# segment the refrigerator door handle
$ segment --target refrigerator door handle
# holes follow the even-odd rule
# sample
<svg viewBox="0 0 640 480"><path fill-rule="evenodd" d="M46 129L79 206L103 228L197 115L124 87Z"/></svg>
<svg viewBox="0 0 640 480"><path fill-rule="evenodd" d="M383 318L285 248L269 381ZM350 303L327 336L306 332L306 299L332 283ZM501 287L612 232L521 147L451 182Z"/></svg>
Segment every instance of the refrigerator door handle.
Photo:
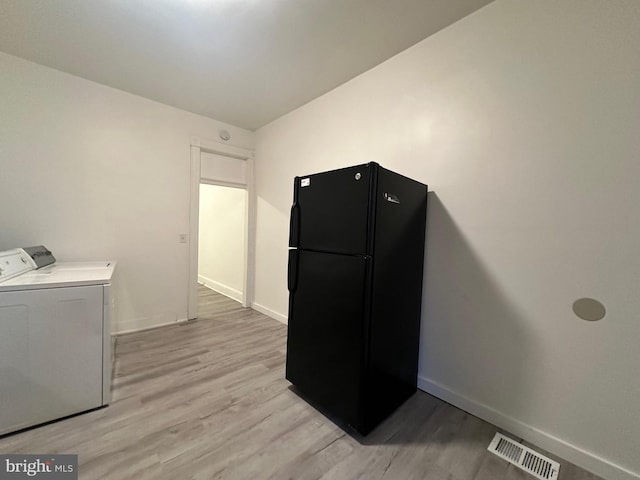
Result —
<svg viewBox="0 0 640 480"><path fill-rule="evenodd" d="M293 204L291 209L290 224L290 230L289 247L299 247L300 217L300 207L297 202Z"/></svg>
<svg viewBox="0 0 640 480"><path fill-rule="evenodd" d="M288 272L288 290L293 293L297 289L298 266L298 259L299 253L297 249L289 249Z"/></svg>

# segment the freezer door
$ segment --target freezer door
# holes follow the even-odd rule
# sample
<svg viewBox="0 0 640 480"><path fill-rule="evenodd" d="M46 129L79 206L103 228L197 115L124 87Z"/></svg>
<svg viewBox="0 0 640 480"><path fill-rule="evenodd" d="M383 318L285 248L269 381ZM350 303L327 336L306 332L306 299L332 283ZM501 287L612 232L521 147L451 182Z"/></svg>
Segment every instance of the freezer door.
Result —
<svg viewBox="0 0 640 480"><path fill-rule="evenodd" d="M294 204L291 211L290 246L303 249L357 255L367 254L368 234L370 227L370 186L376 165L372 163L301 177L296 177L294 185Z"/></svg>
<svg viewBox="0 0 640 480"><path fill-rule="evenodd" d="M330 417L358 428L359 422L358 404L361 390L365 320L365 280L370 261L368 257L291 250L289 278L290 294L286 370L286 378L297 386L301 394Z"/></svg>

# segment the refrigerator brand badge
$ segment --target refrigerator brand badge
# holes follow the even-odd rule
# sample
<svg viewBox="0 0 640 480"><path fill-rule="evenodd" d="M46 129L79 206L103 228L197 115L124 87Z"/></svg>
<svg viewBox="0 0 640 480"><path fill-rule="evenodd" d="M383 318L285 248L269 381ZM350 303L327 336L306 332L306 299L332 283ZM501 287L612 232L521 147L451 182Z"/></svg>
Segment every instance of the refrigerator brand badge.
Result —
<svg viewBox="0 0 640 480"><path fill-rule="evenodd" d="M301 179L301 187L305 187L310 186L310 178L305 178Z"/></svg>
<svg viewBox="0 0 640 480"><path fill-rule="evenodd" d="M395 195L392 194L384 193L384 198L389 202L397 204L400 204L399 198Z"/></svg>

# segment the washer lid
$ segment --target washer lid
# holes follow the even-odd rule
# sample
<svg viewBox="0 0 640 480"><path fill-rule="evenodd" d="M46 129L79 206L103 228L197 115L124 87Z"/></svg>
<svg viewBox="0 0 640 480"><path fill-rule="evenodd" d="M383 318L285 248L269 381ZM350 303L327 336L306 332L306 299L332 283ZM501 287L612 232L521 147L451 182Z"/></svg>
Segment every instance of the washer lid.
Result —
<svg viewBox="0 0 640 480"><path fill-rule="evenodd" d="M96 262L59 262L40 269L26 272L21 275L0 284L0 291L9 291L80 286L103 285L110 283L116 265L115 261L98 261Z"/></svg>
<svg viewBox="0 0 640 480"><path fill-rule="evenodd" d="M33 270L37 267L30 256L21 249L14 249L0 252L0 283L29 271Z"/></svg>

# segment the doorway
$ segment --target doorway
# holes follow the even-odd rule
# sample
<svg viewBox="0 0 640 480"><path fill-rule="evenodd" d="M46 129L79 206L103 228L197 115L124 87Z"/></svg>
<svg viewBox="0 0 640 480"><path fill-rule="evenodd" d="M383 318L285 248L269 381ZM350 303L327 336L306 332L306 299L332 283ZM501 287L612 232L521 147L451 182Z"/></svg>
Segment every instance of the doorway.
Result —
<svg viewBox="0 0 640 480"><path fill-rule="evenodd" d="M191 141L190 210L188 297L188 318L193 319L198 317L198 282L206 277L230 288L225 295L234 294L233 289L244 307L250 307L253 299L253 274L255 235L255 199L253 173L253 151L217 142L194 137ZM235 219L241 222L241 227L229 227L243 232L240 239L229 232L228 237L234 236L235 252L240 244L241 253L240 260L235 259L241 266L241 274L228 272L227 280L220 281L210 277L205 273L211 265L205 268L199 279L200 264L199 259L201 252L206 263L210 258L212 252L200 246L200 205L201 188L205 197L217 197L235 212ZM237 282L238 275L242 277L241 288L233 287ZM218 237L217 241L224 242L228 240L222 231L223 238ZM243 202L238 202L239 197L243 197ZM214 190L220 187L227 190ZM215 189L211 191L206 190L210 187ZM202 206L203 210L211 208ZM231 281L232 285L224 284ZM228 265L221 268L232 267ZM204 214L209 215L210 211Z"/></svg>
<svg viewBox="0 0 640 480"><path fill-rule="evenodd" d="M201 182L199 192L199 228L198 251L198 283L241 303L243 295L245 270L244 265L244 248L246 232L245 216L246 206L246 189L238 187L233 187Z"/></svg>

